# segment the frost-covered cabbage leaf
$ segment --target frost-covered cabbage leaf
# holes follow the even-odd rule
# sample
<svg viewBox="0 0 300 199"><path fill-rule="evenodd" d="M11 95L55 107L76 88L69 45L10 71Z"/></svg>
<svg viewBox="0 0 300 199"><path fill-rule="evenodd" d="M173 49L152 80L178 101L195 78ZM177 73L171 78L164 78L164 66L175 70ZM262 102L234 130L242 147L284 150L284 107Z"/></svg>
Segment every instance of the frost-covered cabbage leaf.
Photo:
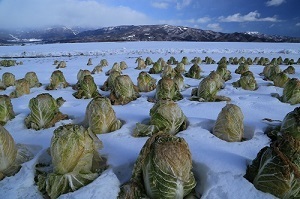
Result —
<svg viewBox="0 0 300 199"><path fill-rule="evenodd" d="M100 134L107 133L120 129L122 124L121 121L116 118L116 115L114 110L109 99L105 97L97 97L92 100L87 106L85 115L85 119L83 123L85 127L89 127L91 131L95 134Z"/></svg>
<svg viewBox="0 0 300 199"><path fill-rule="evenodd" d="M163 77L163 78L159 80L157 85L156 90L155 99L157 100L166 99L170 99L174 101L177 101L183 99L182 93L181 95L178 85L174 82L174 80L168 77Z"/></svg>
<svg viewBox="0 0 300 199"><path fill-rule="evenodd" d="M244 134L244 126L243 121L244 117L242 112L240 108L236 105L232 104L228 104L224 107L223 107L217 118L215 125L213 129L213 134L217 137L223 140L230 142L237 142L241 141Z"/></svg>
<svg viewBox="0 0 300 199"><path fill-rule="evenodd" d="M149 138L143 147L134 166L130 181L121 187L121 191L119 195L119 199L130 199L141 198L170 199L178 198L182 199L193 191L196 185L196 181L192 172L192 160L190 151L187 142L182 138L176 137L176 136L164 133L158 133Z"/></svg>
<svg viewBox="0 0 300 199"><path fill-rule="evenodd" d="M55 90L61 88L65 88L69 85L66 80L64 76L62 71L58 70L55 71L51 74L50 83L46 88L46 90Z"/></svg>
<svg viewBox="0 0 300 199"><path fill-rule="evenodd" d="M16 80L15 83L15 89L10 95L11 98L17 98L26 94L29 94L30 92L30 88L29 83L26 79L22 78L23 79Z"/></svg>
<svg viewBox="0 0 300 199"><path fill-rule="evenodd" d="M276 86L283 88L284 86L289 80L290 79L286 73L282 72L279 72L281 73L276 73L278 74L274 75L273 81L275 87Z"/></svg>
<svg viewBox="0 0 300 199"><path fill-rule="evenodd" d="M78 86L78 88L77 92L73 93L73 96L78 99L83 99L81 98L88 99L96 97L101 96L97 89L97 85L95 84L94 79L91 75L85 75L83 78L83 79Z"/></svg>
<svg viewBox="0 0 300 199"><path fill-rule="evenodd" d="M171 100L158 100L150 110L150 119L149 124L141 124L143 125L137 124L137 125L134 131L134 136L149 136L149 135L157 133L159 131L161 131L172 134L176 134L180 131L185 130L187 127L187 119L180 107L173 101ZM148 125L149 127L145 126Z"/></svg>
<svg viewBox="0 0 300 199"><path fill-rule="evenodd" d="M7 72L6 72L2 74L2 80L3 84L7 87L16 85L15 84L15 80L16 82L15 76L14 74Z"/></svg>
<svg viewBox="0 0 300 199"><path fill-rule="evenodd" d="M137 86L134 85L132 81L128 75L120 75L116 77L113 87L111 88L111 92L109 97L113 105L123 105L135 100L140 97Z"/></svg>
<svg viewBox="0 0 300 199"><path fill-rule="evenodd" d="M193 89L191 94L192 96L191 100L202 101L208 101L210 102L220 100L230 101L230 98L229 98L222 96L218 96L216 95L219 90L219 89L224 88L225 83L221 76L217 73L214 71L212 71L209 76L205 77L199 84L198 88Z"/></svg>
<svg viewBox="0 0 300 199"><path fill-rule="evenodd" d="M257 89L258 87L257 83L253 74L251 71L247 71L243 73L242 72L240 79L236 82L234 82L232 83L234 87L241 87L246 90L252 90L252 91Z"/></svg>
<svg viewBox="0 0 300 199"><path fill-rule="evenodd" d="M29 115L25 118L25 124L27 128L31 128L37 130L48 128L54 126L55 123L59 121L67 118L69 116L62 114L59 110L59 106L56 100L48 93L42 93L33 98L29 101L29 108L31 111Z"/></svg>
<svg viewBox="0 0 300 199"><path fill-rule="evenodd" d="M7 122L15 117L15 114L13 110L13 106L10 99L7 95L0 95L0 125L5 125Z"/></svg>
<svg viewBox="0 0 300 199"><path fill-rule="evenodd" d="M104 91L108 91L111 90L114 84L116 77L120 76L121 74L121 72L119 71L115 71L111 72L109 76L102 86L99 88Z"/></svg>
<svg viewBox="0 0 300 199"><path fill-rule="evenodd" d="M98 151L98 150L102 148L102 142L90 131L81 126L72 124L61 126L55 130L51 141L50 150L52 165L48 165L38 164L36 168L37 172L37 184L40 191L51 198L56 198L62 194L76 190L90 183L97 178L105 167L103 165L103 161Z"/></svg>
<svg viewBox="0 0 300 199"><path fill-rule="evenodd" d="M151 75L144 71L140 72L138 77L137 78L137 86L140 92L148 92L154 90L156 87L156 79L152 77L151 76Z"/></svg>
<svg viewBox="0 0 300 199"><path fill-rule="evenodd" d="M30 89L31 88L36 87L40 87L42 85L39 81L37 76L35 72L28 72L25 74L25 78L24 76L25 80L27 80L29 84Z"/></svg>
<svg viewBox="0 0 300 199"><path fill-rule="evenodd" d="M201 73L202 71L199 65L197 64L193 64L193 66L191 66L191 68L187 71L189 72L185 73L185 76L191 78L196 79L200 79L201 77Z"/></svg>
<svg viewBox="0 0 300 199"><path fill-rule="evenodd" d="M292 105L300 103L300 80L296 78L291 78L285 85L283 91L283 96L281 97L281 101L283 102L292 104Z"/></svg>

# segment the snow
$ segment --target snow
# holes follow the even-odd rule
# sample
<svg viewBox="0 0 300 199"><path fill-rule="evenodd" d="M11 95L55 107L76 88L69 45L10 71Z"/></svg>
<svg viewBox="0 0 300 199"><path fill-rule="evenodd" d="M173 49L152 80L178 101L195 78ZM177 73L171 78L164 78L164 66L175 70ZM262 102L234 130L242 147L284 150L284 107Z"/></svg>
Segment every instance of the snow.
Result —
<svg viewBox="0 0 300 199"><path fill-rule="evenodd" d="M197 56L203 59L208 55L217 61L223 56L230 57L268 57L271 61L272 57L292 58L296 61L300 56L300 45L288 43L237 43L183 42L117 42L113 43L48 44L42 45L8 46L0 46L0 57L14 57L25 64L12 67L1 67L0 78L4 72L12 72L19 79L24 77L27 71L35 71L43 86L39 88L32 88L31 93L12 100L16 117L4 126L14 138L15 142L34 148L34 158L22 165L22 169L15 175L0 181L0 198L42 198L34 182L35 165L49 146L54 129L61 125L69 123L79 124L83 121L86 107L91 99L76 99L72 95L75 91L70 87L53 91L46 91L45 88L49 83L50 76L55 69L54 60L67 61L67 68L60 69L69 83L74 85L77 81L77 72L81 69L91 70L103 59L107 59L109 64L102 73L93 75L95 81L98 86L102 86L107 77L104 73L111 68L114 62L126 61L128 68L122 73L129 75L134 83L137 83L137 76L141 71L134 69L138 64L134 62L138 56L145 59L148 55L155 62L160 56L167 60L173 55L179 62L184 55L190 60ZM226 87L217 94L231 97L231 103L238 105L244 114L245 135L246 141L229 143L214 136L211 132L218 114L227 102L197 102L189 100L192 88L196 88L201 80L185 78L185 83L192 86L181 92L185 98L177 102L189 120L188 128L176 135L184 138L187 142L192 153L193 169L197 182L196 193L206 199L274 198L274 196L255 189L253 185L243 178L248 164L254 159L261 148L270 144L270 140L263 132L269 124L262 119L269 118L276 120L282 120L286 114L299 105L286 104L271 96L272 93L282 94L282 88L274 87L270 81L265 81L259 75L263 70L263 66L255 65L250 66L250 70L254 73L260 89L253 91L248 91L233 87L231 83L239 79L240 75L233 73L238 65L229 65L233 78L226 82ZM116 198L121 184L129 180L134 163L142 147L148 138L136 138L131 135L136 123L149 118L149 111L154 104L147 101L147 97L154 97L155 91L147 93L141 93L141 97L125 106L117 105L113 106L117 116L124 123L121 129L107 134L98 135L104 146L99 152L107 158L109 167L105 172L90 184L74 192L63 195L59 198L96 198L109 199ZM28 105L30 99L44 92L50 93L54 98L63 97L66 101L60 109L62 113L69 115L70 119L61 121L51 128L37 131L25 128L24 119L30 112ZM204 77L217 68L216 64L209 65L201 64ZM300 66L295 64L296 74L289 76L299 78L300 72ZM4 91L0 91L0 94L10 94L15 87L9 87ZM92 58L93 66L86 66L88 58ZM108 96L109 92L98 90L103 95ZM160 75L151 75L159 81ZM282 70L288 66L281 65ZM191 64L185 67L188 71ZM145 70L149 70L150 66Z"/></svg>

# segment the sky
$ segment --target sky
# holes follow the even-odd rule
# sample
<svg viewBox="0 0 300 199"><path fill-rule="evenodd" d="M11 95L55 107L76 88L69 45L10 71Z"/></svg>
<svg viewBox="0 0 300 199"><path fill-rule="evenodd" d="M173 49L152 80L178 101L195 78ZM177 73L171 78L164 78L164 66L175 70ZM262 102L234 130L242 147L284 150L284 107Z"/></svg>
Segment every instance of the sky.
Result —
<svg viewBox="0 0 300 199"><path fill-rule="evenodd" d="M237 32L258 32L273 35L280 35L300 37L300 0L253 0L249 1L245 0L0 0L0 29L42 28L60 25L71 27L78 26L88 28L96 28L121 25L137 25L162 24L177 25L228 33Z"/></svg>

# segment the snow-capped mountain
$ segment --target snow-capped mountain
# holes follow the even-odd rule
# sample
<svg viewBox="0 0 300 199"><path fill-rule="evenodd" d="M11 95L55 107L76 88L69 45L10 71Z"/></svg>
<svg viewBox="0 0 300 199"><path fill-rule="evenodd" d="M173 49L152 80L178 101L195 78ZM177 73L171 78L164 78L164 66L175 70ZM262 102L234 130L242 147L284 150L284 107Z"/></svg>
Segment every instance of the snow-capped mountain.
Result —
<svg viewBox="0 0 300 199"><path fill-rule="evenodd" d="M181 26L163 25L142 25L138 26L130 25L125 25L123 26L105 27L94 30L88 30L80 28L55 27L42 30L21 31L9 32L0 30L0 44L19 43L30 42L57 43L91 42L127 41L196 41L241 42L300 42L300 38L296 38L281 36L261 34L257 32L233 33L224 33Z"/></svg>

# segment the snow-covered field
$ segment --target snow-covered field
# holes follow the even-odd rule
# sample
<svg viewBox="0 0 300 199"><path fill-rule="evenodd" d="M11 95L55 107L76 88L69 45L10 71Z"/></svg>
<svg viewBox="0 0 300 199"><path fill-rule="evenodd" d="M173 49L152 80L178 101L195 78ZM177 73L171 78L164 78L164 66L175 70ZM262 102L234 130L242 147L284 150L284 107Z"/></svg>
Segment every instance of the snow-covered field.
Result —
<svg viewBox="0 0 300 199"><path fill-rule="evenodd" d="M180 42L134 42L130 43L99 43L28 45L22 46L0 46L0 57L14 57L18 62L23 61L23 65L8 67L1 67L0 78L4 72L12 72L17 79L23 78L28 71L35 71L43 86L39 88L32 88L30 94L11 99L16 117L4 126L14 138L15 142L34 147L35 158L23 164L21 170L15 175L0 181L0 198L42 198L34 182L35 165L39 157L49 146L54 129L63 124L72 123L77 124L83 121L86 107L91 99L76 99L71 95L75 92L71 87L47 92L45 88L49 83L51 74L55 69L54 60L66 61L68 67L60 69L69 83L74 85L77 81L77 74L80 68L91 70L103 59L107 59L109 66L104 68L102 73L93 75L96 84L101 87L107 78L104 73L111 68L114 62L125 61L129 68L122 73L129 75L135 85L140 70L134 69L137 65L135 61L138 56L145 59L148 55L154 61L161 57L167 61L172 55L179 61L186 55L190 61L195 57L204 58L208 56L212 57L215 61L219 61L221 57L239 57L244 56L245 58L266 57L270 59L279 57L286 58L293 58L296 62L300 56L300 44L272 43L224 43ZM196 177L197 183L196 191L199 197L207 199L275 198L274 196L259 191L243 177L246 171L246 166L254 159L261 148L270 144L269 138L263 133L268 124L263 118L270 118L276 120L282 120L286 114L299 105L286 104L271 96L271 92L282 95L282 88L276 87L269 81L264 81L259 74L264 70L262 65L251 65L250 69L254 74L259 87L256 91L247 91L240 88L233 88L232 82L237 81L241 75L233 73L239 65L228 65L228 69L232 72L233 78L226 82L226 87L217 94L231 97L231 103L238 105L244 114L245 135L246 141L230 143L216 138L211 132L217 117L226 102L198 102L189 100L192 88L196 88L201 80L185 78L185 83L192 86L181 92L185 98L177 102L189 120L189 127L176 135L185 139L189 145L192 154L193 164L193 171ZM140 93L141 97L125 105L113 105L114 109L118 118L126 122L121 129L107 134L98 135L104 146L100 153L107 157L109 168L98 178L88 185L72 193L63 195L59 198L91 198L112 199L117 197L120 185L129 180L133 166L138 155L147 138L136 138L131 135L137 123L149 118L149 111L154 105L146 100L155 95L155 90L148 93ZM50 93L54 98L63 97L66 101L59 110L63 113L68 115L72 119L60 121L52 128L37 131L25 128L24 119L30 112L28 105L30 99L44 92ZM217 64L208 65L202 64L203 75L207 76L211 71L216 69ZM300 78L300 65L294 65L297 73L289 76ZM4 91L0 91L0 94L10 94L15 87L9 87ZM93 66L87 66L88 58L92 58ZM98 90L102 95L108 96L109 92ZM159 80L161 75L151 75ZM287 65L280 65L281 69L285 69ZM186 71L192 65L186 66ZM144 71L149 71L149 67Z"/></svg>

